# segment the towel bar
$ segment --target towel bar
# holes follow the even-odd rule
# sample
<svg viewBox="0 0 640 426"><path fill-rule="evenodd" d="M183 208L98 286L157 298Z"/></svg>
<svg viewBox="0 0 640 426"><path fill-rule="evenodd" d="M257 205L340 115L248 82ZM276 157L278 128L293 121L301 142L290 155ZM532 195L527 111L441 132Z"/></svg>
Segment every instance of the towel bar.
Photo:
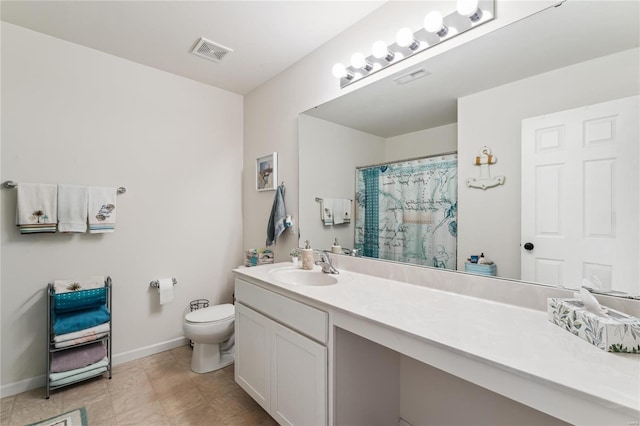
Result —
<svg viewBox="0 0 640 426"><path fill-rule="evenodd" d="M157 288L159 287L159 281L157 280L155 280L150 282L150 287ZM175 285L177 284L177 280L176 278L172 278L173 285Z"/></svg>
<svg viewBox="0 0 640 426"><path fill-rule="evenodd" d="M6 189L13 189L17 187L18 183L14 181L10 180L9 180L2 182L2 186ZM119 187L118 186L117 191L118 194L122 194L126 193L126 187Z"/></svg>

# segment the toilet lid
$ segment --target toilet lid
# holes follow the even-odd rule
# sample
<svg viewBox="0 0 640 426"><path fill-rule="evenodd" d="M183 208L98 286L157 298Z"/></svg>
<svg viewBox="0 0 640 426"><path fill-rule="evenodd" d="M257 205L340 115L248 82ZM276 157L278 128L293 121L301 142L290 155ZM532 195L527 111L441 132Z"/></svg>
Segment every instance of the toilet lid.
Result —
<svg viewBox="0 0 640 426"><path fill-rule="evenodd" d="M233 317L235 313L235 309L233 304L222 304L200 309L188 313L185 318L187 322L197 323L214 322L228 319Z"/></svg>

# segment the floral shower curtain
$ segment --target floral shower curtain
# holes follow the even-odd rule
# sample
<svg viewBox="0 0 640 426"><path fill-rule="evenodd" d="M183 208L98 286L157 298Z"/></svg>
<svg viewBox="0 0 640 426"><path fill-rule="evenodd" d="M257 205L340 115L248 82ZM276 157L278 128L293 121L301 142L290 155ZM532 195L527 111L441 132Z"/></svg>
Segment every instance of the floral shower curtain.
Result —
<svg viewBox="0 0 640 426"><path fill-rule="evenodd" d="M442 155L358 169L356 171L356 201L355 246L363 256L456 270L457 234L457 154Z"/></svg>

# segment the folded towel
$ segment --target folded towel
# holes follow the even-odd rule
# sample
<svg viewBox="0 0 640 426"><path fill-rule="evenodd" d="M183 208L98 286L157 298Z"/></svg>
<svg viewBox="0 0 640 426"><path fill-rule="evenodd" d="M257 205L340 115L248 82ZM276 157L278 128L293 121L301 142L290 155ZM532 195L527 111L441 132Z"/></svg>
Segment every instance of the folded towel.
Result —
<svg viewBox="0 0 640 426"><path fill-rule="evenodd" d="M68 377L54 381L50 381L50 386L54 387L56 386L60 386L68 384L88 378L94 377L104 373L107 371L107 366L97 368L93 369Z"/></svg>
<svg viewBox="0 0 640 426"><path fill-rule="evenodd" d="M69 371L88 366L99 361L108 355L106 348L102 342L95 343L63 351L51 353L50 371L56 373Z"/></svg>
<svg viewBox="0 0 640 426"><path fill-rule="evenodd" d="M95 308L65 313L58 313L52 312L54 334L58 335L65 334L89 328L107 322L110 318L110 313L105 305Z"/></svg>
<svg viewBox="0 0 640 426"><path fill-rule="evenodd" d="M49 376L50 386L58 386L71 383L82 379L87 378L101 374L106 371L107 371L109 363L106 357L98 362L85 367L62 373L51 373Z"/></svg>
<svg viewBox="0 0 640 426"><path fill-rule="evenodd" d="M59 232L74 232L82 233L86 232L87 224L88 192L88 188L84 186L58 184L58 228Z"/></svg>
<svg viewBox="0 0 640 426"><path fill-rule="evenodd" d="M351 216L351 207L352 201L349 199L335 199L333 202L333 206L334 224L336 225L350 222Z"/></svg>
<svg viewBox="0 0 640 426"><path fill-rule="evenodd" d="M116 213L116 197L117 192L116 188L98 187L90 187L88 190L88 211L89 233L110 233L115 231Z"/></svg>
<svg viewBox="0 0 640 426"><path fill-rule="evenodd" d="M54 342L57 343L73 340L77 340L86 337L93 336L107 332L110 330L110 324L107 322L98 325L77 331L63 334L55 335L54 338Z"/></svg>
<svg viewBox="0 0 640 426"><path fill-rule="evenodd" d="M284 201L285 188L284 183L277 188L267 228L267 233L266 246L269 246L276 242L277 238L281 235L285 228L286 209Z"/></svg>
<svg viewBox="0 0 640 426"><path fill-rule="evenodd" d="M333 205L334 199L320 199L320 209L321 219L325 226L333 225L334 221L333 216L333 211L334 209Z"/></svg>
<svg viewBox="0 0 640 426"><path fill-rule="evenodd" d="M54 343L55 348L63 348L73 346L78 344L83 343L94 341L101 339L109 334L108 332L96 333L98 334L87 335L77 339L70 340Z"/></svg>
<svg viewBox="0 0 640 426"><path fill-rule="evenodd" d="M57 220L57 185L53 184L42 184L20 183L17 189L17 198L16 223L20 230L21 234L40 233L55 233Z"/></svg>
<svg viewBox="0 0 640 426"><path fill-rule="evenodd" d="M57 382L63 379L71 377L90 371L104 367L108 366L108 360L106 356L96 362L86 366L64 372L55 372L49 374L49 380L52 382Z"/></svg>
<svg viewBox="0 0 640 426"><path fill-rule="evenodd" d="M84 290L88 289L101 288L105 286L105 281L104 276L94 276L89 279L83 280L54 280L54 289L56 294L59 294L68 292Z"/></svg>

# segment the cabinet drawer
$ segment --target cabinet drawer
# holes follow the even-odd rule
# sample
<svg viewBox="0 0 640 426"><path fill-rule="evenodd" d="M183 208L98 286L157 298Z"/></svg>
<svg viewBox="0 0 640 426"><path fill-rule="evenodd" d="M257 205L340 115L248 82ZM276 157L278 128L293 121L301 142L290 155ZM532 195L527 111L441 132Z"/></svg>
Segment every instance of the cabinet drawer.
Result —
<svg viewBox="0 0 640 426"><path fill-rule="evenodd" d="M236 278L235 283L235 296L238 301L291 328L321 343L326 344L328 339L328 314L323 311L254 285L240 279Z"/></svg>

